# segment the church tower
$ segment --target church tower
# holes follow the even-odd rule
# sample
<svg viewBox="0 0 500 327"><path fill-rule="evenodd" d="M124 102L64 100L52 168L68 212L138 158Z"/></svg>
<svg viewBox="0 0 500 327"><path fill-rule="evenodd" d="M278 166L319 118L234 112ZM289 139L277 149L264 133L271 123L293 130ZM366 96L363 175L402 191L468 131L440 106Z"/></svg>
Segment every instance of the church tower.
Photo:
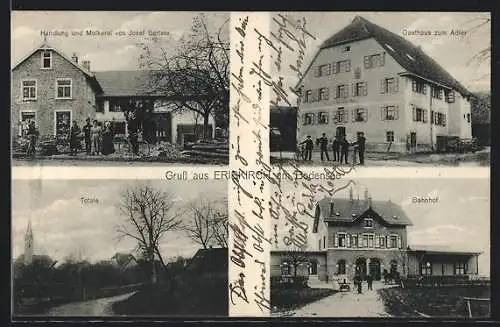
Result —
<svg viewBox="0 0 500 327"><path fill-rule="evenodd" d="M25 265L29 265L31 264L33 260L34 248L34 240L33 233L31 225L31 220L30 220L26 231L25 238L24 259L24 263Z"/></svg>

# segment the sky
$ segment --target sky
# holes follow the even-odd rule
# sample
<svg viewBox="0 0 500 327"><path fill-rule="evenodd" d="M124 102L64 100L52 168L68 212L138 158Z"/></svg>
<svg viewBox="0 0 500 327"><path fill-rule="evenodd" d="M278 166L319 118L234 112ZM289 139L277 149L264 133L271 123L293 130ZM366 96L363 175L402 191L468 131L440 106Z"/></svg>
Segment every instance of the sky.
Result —
<svg viewBox="0 0 500 327"><path fill-rule="evenodd" d="M412 178L402 180L398 178L376 179L352 179L356 184L353 188L354 198L364 199L364 192L366 188L374 201L391 201L400 205L414 226L407 227L408 245L446 246L453 250L463 250L484 252L479 257L479 273L485 275L489 275L490 267L490 184L489 179L456 179L444 178L434 179ZM434 204L412 204L412 196L423 197L438 197L438 202ZM293 187L289 181L283 189L283 194L293 193ZM336 194L337 198L349 198L348 188ZM348 183L350 180L340 180L334 184L337 189ZM304 222L308 223L310 231L312 228L312 219L305 219Z"/></svg>
<svg viewBox="0 0 500 327"><path fill-rule="evenodd" d="M315 12L297 12L284 14L294 21L305 17L307 30L311 32L315 39L307 38L304 59L304 71L310 63L313 57L323 42L351 23L355 16L360 16L405 38L416 45L420 45L423 50L466 87L473 91L490 91L490 74L491 67L489 61L481 65L476 62L469 63L470 59L479 51L490 46L491 42L491 25L487 24L474 32L466 34L466 36L451 36L449 32L453 29L466 30L491 17L489 13L465 12L458 13L446 12L333 12L326 13ZM405 29L412 30L448 31L448 36L431 36L403 35ZM296 74L285 74L285 85L295 86L298 81ZM296 56L282 55L283 67L287 67L291 63L295 64ZM276 28L277 24L273 24L271 28Z"/></svg>
<svg viewBox="0 0 500 327"><path fill-rule="evenodd" d="M12 241L13 259L24 253L24 237L29 220L31 219L35 242L35 254L45 254L59 261L70 255L81 257L92 262L109 259L117 252L132 253L135 244L131 239L118 242L116 228L124 219L117 208L120 193L126 188L145 181L115 180L14 180L12 186ZM170 193L175 204L175 209L185 209L188 205L201 199L208 201L225 201L227 194L227 181L178 181L154 180L149 182L153 186ZM191 257L199 247L182 232L167 232L160 246L164 259L172 258L180 255ZM82 204L81 197L94 198L100 200L98 204ZM190 220L189 211L181 217L184 222Z"/></svg>
<svg viewBox="0 0 500 327"><path fill-rule="evenodd" d="M90 29L95 30L110 30L114 31L145 30L168 32L168 35L159 37L161 46L167 49L175 49L180 37L190 31L192 18L199 13L193 12L76 12L61 11L55 12L33 11L13 11L11 15L11 67L44 41L40 30L51 31L63 31L67 32ZM92 71L127 70L137 70L140 56L142 52L139 43L144 42L149 43L152 39L141 36L110 37L106 36L47 36L47 42L70 57L76 52L80 60L90 60ZM211 29L222 25L230 16L226 13L206 13L208 24Z"/></svg>

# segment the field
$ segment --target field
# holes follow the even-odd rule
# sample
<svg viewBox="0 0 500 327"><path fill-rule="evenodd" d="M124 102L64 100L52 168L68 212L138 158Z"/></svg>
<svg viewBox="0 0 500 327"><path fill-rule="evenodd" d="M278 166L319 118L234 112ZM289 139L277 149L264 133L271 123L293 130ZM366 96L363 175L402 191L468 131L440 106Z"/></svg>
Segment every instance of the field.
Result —
<svg viewBox="0 0 500 327"><path fill-rule="evenodd" d="M465 287L435 287L413 288L390 288L378 290L382 298L386 311L394 317L468 317L468 310L465 303L461 297L484 298L490 298L490 288L486 286L467 286ZM471 305L471 309L473 317L489 317L490 304L489 301L479 302L474 301Z"/></svg>

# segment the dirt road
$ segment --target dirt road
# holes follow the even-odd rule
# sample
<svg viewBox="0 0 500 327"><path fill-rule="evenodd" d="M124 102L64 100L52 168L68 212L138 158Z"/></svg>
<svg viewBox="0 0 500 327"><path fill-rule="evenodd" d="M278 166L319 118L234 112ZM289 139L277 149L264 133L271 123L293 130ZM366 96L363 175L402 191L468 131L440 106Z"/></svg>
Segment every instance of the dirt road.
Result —
<svg viewBox="0 0 500 327"><path fill-rule="evenodd" d="M51 309L48 313L49 316L109 316L114 315L112 308L113 303L122 301L127 299L136 293L136 291L133 292L116 296L81 302L70 303Z"/></svg>

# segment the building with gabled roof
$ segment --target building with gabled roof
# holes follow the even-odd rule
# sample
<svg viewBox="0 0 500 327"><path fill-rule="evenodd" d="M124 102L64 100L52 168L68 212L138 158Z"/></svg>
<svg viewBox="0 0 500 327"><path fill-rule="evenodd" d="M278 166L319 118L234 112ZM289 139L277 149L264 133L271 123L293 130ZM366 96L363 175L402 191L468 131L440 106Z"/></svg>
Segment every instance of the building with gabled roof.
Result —
<svg viewBox="0 0 500 327"><path fill-rule="evenodd" d="M471 114L470 101L473 94L438 63L420 48L404 38L357 15L350 24L327 39L320 46L296 87L300 94L299 113L297 127L299 140L303 140L308 134L317 139L325 132L329 138L344 136L350 141L354 141L359 133L363 132L367 140L366 147L367 151L411 152L434 149L449 136L457 136L461 138L471 138Z"/></svg>
<svg viewBox="0 0 500 327"><path fill-rule="evenodd" d="M150 132L147 137L150 142L163 141L174 143L181 143L185 134L201 134L203 119L186 110L174 110L175 99L171 99L165 94L158 94L151 91L150 71L141 70L131 71L110 71L96 72L92 71L90 61L86 60L80 61L76 53L69 57L45 41L29 53L11 68L12 77L11 108L12 135L16 137L23 136L26 131L27 121L34 120L41 136L54 136L68 138L71 122L76 120L81 128L87 118L101 122L110 121L116 134L128 135L128 130L123 110L125 104L140 101L152 115L142 124L147 125ZM210 116L208 129L215 134L214 118Z"/></svg>
<svg viewBox="0 0 500 327"><path fill-rule="evenodd" d="M364 198L355 198L351 187L348 198L325 197L315 202L313 220L311 233L313 237L308 239L308 245L302 248L276 248L271 251L271 276L308 276L310 281L329 281L340 276L350 279L357 275L364 279L370 275L376 280L380 280L385 272L405 276L421 276L425 275L442 276L473 276L478 274L478 256L482 253L475 251L428 246L424 247L408 245L407 227L414 225L400 205L391 201L372 200L371 196L365 188ZM310 215L304 215L303 219L311 219Z"/></svg>

